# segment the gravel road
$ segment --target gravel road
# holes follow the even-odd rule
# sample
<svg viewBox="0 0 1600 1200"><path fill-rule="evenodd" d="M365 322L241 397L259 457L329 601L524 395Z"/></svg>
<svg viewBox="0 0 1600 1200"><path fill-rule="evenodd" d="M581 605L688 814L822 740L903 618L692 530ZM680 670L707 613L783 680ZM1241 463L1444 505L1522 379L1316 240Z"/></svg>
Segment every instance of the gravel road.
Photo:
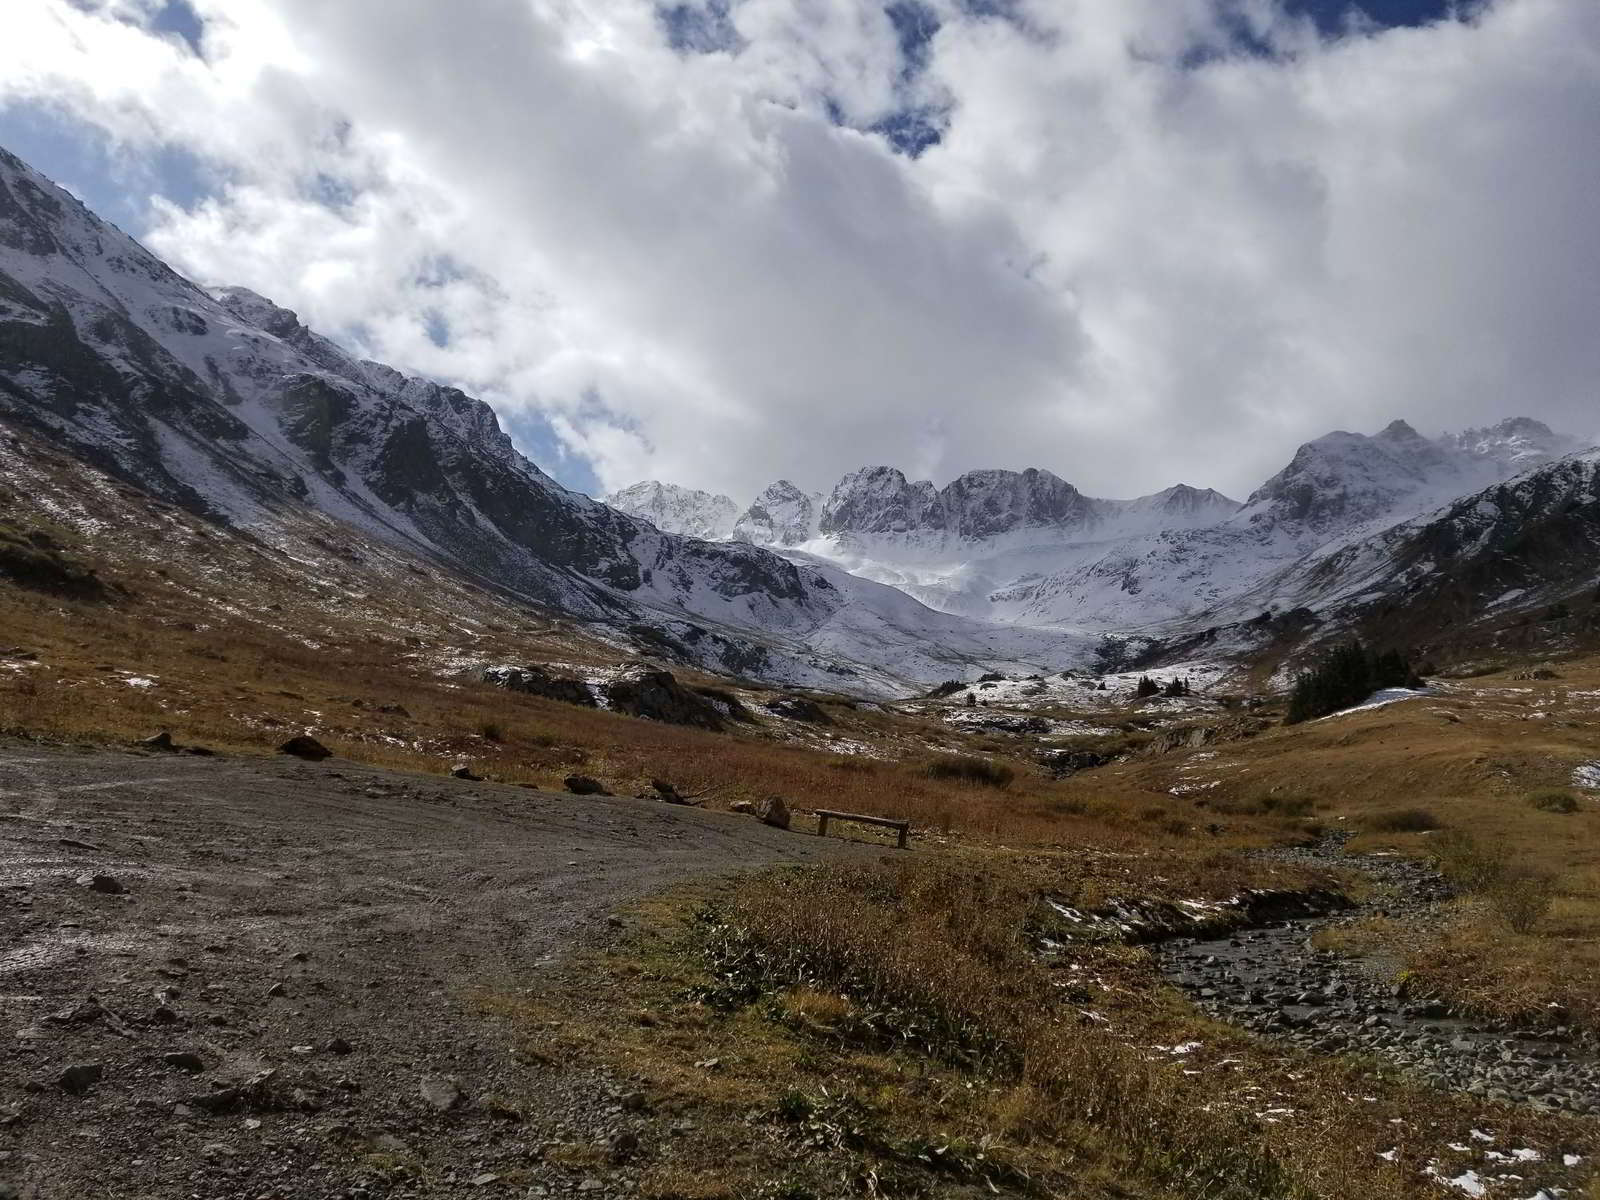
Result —
<svg viewBox="0 0 1600 1200"><path fill-rule="evenodd" d="M861 847L768 828L745 818L628 799L578 798L486 783L395 773L342 762L69 751L0 744L0 1198L281 1198L629 1194L636 1177L627 1165L576 1172L544 1163L546 1144L661 1135L620 1081L518 1057L516 1033L472 1003L479 991L535 991L568 951L612 937L615 907L678 880L861 851ZM484 1097L501 1096L525 1112L521 1122L497 1116Z"/></svg>

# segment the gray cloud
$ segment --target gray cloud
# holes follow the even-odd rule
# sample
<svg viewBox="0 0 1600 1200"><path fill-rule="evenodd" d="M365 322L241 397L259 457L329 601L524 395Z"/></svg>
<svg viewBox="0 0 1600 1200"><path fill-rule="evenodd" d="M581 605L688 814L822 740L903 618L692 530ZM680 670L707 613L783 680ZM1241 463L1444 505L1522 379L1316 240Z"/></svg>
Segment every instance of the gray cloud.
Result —
<svg viewBox="0 0 1600 1200"><path fill-rule="evenodd" d="M1323 39L1264 0L1123 0L1115 5L1019 4L1013 21L974 16L950 0L911 85L896 28L878 9L843 0L748 0L729 6L730 48L680 53L648 3L480 0L470 10L417 0L201 0L204 58L141 30L138 0L91 12L62 0L22 0L21 37L0 50L0 99L62 105L134 148L168 141L223 167L231 184L198 206L158 205L148 241L198 277L256 287L387 361L464 384L510 413L539 413L609 487L652 475L747 496L780 474L817 487L862 463L885 462L941 480L973 466L1045 466L1099 494L1136 494L1182 480L1242 493L1283 463L1297 442L1333 427L1376 428L1397 415L1440 429L1526 412L1593 435L1600 346L1588 327L1600 305L1600 162L1590 153L1600 110L1600 10L1586 0L1502 0L1473 20ZM945 113L944 139L913 160L867 129L914 101ZM1258 52L1232 50L1240 14L1251 21Z"/></svg>

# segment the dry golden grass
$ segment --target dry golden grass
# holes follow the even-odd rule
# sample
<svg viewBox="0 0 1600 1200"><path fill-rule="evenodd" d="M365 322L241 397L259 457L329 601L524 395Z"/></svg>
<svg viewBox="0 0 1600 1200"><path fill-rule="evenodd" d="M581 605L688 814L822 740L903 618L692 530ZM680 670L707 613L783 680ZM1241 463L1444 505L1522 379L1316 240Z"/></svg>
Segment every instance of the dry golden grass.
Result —
<svg viewBox="0 0 1600 1200"><path fill-rule="evenodd" d="M1038 897L1048 892L1080 906L1109 891L1128 895L1128 871L1182 888L1206 873L1183 848L1127 863L971 850L778 873L732 888L652 901L635 940L584 963L570 989L534 1001L523 995L487 997L489 1006L519 1023L540 1053L600 1059L642 1086L654 1111L694 1113L700 1130L673 1141L658 1169L663 1195L690 1195L706 1179L735 1181L734 1194L969 1196L977 1192L1216 1200L1400 1200L1438 1195L1428 1164L1452 1170L1470 1129L1486 1127L1559 1163L1559 1150L1587 1141L1579 1123L1418 1091L1363 1064L1313 1059L1209 1023L1160 985L1144 950L1116 945L1075 945L1070 968L1047 969L1035 956L1029 931L1052 932ZM1229 882L1266 883L1236 863ZM1180 1041L1202 1047L1180 1058L1162 1050Z"/></svg>

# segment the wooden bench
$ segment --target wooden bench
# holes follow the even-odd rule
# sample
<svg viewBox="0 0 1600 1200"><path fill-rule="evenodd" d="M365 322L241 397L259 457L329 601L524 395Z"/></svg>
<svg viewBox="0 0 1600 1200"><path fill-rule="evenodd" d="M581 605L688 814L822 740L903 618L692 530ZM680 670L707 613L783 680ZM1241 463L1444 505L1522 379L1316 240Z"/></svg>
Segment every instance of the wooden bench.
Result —
<svg viewBox="0 0 1600 1200"><path fill-rule="evenodd" d="M816 810L816 815L819 819L818 836L826 836L829 821L833 820L867 824L890 828L896 830L898 835L898 848L907 849L910 821L830 810Z"/></svg>

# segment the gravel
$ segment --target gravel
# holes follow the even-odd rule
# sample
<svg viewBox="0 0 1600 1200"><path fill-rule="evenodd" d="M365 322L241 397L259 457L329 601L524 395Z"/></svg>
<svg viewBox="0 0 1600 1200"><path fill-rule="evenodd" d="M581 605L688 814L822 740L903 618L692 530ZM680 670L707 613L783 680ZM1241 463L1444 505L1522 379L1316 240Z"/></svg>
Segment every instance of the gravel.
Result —
<svg viewBox="0 0 1600 1200"><path fill-rule="evenodd" d="M1311 938L1317 931L1380 915L1424 930L1441 918L1441 905L1451 894L1444 880L1424 864L1397 857L1345 854L1347 835L1335 835L1311 847L1268 852L1276 859L1313 867L1360 871L1375 884L1372 899L1339 915L1291 920L1210 940L1171 939L1155 948L1163 972L1211 1016L1316 1052L1375 1054L1435 1085L1493 1100L1600 1116L1600 1054L1592 1040L1565 1026L1524 1030L1464 1016L1427 997L1411 996L1395 980L1400 963L1356 958L1314 949Z"/></svg>

